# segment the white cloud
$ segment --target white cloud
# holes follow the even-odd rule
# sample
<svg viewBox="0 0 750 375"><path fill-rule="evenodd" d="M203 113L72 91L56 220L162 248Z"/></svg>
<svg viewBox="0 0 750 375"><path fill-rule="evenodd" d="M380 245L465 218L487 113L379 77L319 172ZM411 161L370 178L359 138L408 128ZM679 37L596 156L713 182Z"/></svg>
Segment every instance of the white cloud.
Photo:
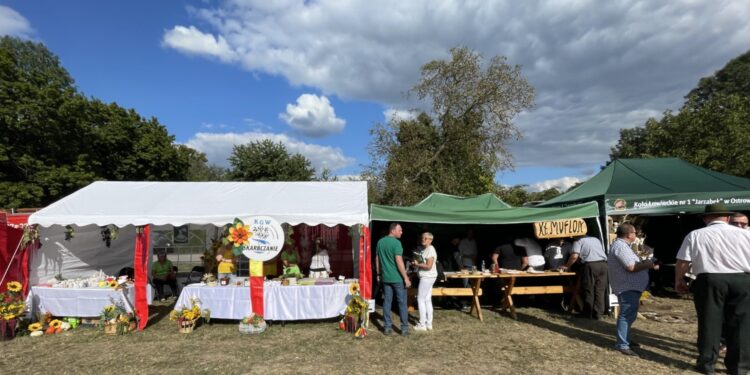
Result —
<svg viewBox="0 0 750 375"><path fill-rule="evenodd" d="M296 104L287 104L285 113L279 114L279 118L285 121L289 126L305 135L313 137L320 137L335 133L341 132L345 127L346 121L336 117L335 111L327 97L313 94L303 94L296 99Z"/></svg>
<svg viewBox="0 0 750 375"><path fill-rule="evenodd" d="M584 181L576 177L562 177L562 178L546 180L536 183L529 185L527 190L534 192L538 192L546 190L551 188L555 188L563 193L565 191L575 184Z"/></svg>
<svg viewBox="0 0 750 375"><path fill-rule="evenodd" d="M28 20L19 13L11 8L6 6L0 5L0 36L5 35L9 35L23 37L27 37L34 32Z"/></svg>
<svg viewBox="0 0 750 375"><path fill-rule="evenodd" d="M418 112L410 110L405 110L393 109L391 108L384 111L383 114L385 118L386 122L390 122L394 120L410 120L416 118Z"/></svg>
<svg viewBox="0 0 750 375"><path fill-rule="evenodd" d="M363 181L362 176L360 175L349 174L347 175L339 175L335 176L337 177L339 181Z"/></svg>
<svg viewBox="0 0 750 375"><path fill-rule="evenodd" d="M225 167L229 166L228 159L231 154L233 146L246 144L250 142L268 139L277 142L281 142L291 154L298 153L309 159L316 172L320 172L325 168L335 171L356 164L354 159L344 155L341 149L334 147L305 143L282 134L257 132L250 132L246 133L197 133L189 140L185 144L190 147L206 154L209 163Z"/></svg>
<svg viewBox="0 0 750 375"><path fill-rule="evenodd" d="M215 36L192 26L177 26L164 34L165 44L187 53L224 57L221 61L235 63L252 72L280 75L294 85L318 88L324 94L349 99L374 101L392 108L410 108L414 104L404 94L419 78L420 66L431 59L446 58L449 47L466 45L488 56L505 55L511 64L520 64L537 94L537 109L519 117L517 122L526 138L511 146L518 166L579 166L605 162L621 128L641 125L650 116L657 115L669 108L676 108L700 77L708 75L750 47L750 8L745 0L664 2L522 1L435 1L291 0L269 2L264 0L229 0L215 7L190 10ZM183 43L165 43L176 33L182 37Z"/></svg>
<svg viewBox="0 0 750 375"><path fill-rule="evenodd" d="M177 50L187 54L207 56L217 58L223 62L231 62L236 60L236 55L222 35L214 38L214 35L202 32L193 26L188 27L176 26L174 28L165 32L163 39L163 45Z"/></svg>

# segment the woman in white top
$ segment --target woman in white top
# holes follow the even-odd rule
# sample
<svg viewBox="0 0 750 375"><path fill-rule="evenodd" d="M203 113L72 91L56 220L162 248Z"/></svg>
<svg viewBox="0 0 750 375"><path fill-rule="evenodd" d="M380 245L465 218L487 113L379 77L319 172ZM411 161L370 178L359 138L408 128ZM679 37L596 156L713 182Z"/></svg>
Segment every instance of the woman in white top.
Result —
<svg viewBox="0 0 750 375"><path fill-rule="evenodd" d="M316 252L314 256L312 257L310 267L310 278L327 278L331 272L329 257L326 244L322 242L321 238L317 238L315 242Z"/></svg>
<svg viewBox="0 0 750 375"><path fill-rule="evenodd" d="M424 232L421 238L421 245L420 259L414 260L413 263L418 270L418 274L420 279L417 298L420 318L419 324L414 327L415 331L423 331L432 330L433 314L432 296L431 291L438 275L436 267L437 257L436 249L432 246L433 236L430 232Z"/></svg>

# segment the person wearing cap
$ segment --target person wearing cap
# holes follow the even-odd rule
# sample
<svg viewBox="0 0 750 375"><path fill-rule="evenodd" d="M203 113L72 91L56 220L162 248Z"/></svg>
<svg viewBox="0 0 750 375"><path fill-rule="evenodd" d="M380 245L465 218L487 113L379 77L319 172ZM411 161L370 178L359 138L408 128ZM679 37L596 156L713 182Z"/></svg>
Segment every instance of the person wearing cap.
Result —
<svg viewBox="0 0 750 375"><path fill-rule="evenodd" d="M675 276L675 288L677 292L683 294L688 292L688 287L683 277L691 265L696 278L692 285L694 294L694 303L698 319L698 329L696 370L703 373L714 373L716 362L718 358L723 325L727 347L727 351L724 362L730 374L745 374L750 372L750 344L747 340L750 335L750 232L728 224L732 214L723 203L706 205L703 217L706 227L692 231L685 238L678 252Z"/></svg>

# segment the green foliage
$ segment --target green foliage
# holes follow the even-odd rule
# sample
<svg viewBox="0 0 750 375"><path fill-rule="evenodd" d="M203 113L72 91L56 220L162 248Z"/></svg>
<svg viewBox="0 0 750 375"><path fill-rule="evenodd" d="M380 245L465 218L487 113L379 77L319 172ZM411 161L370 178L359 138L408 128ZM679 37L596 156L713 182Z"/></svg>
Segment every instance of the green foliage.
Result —
<svg viewBox="0 0 750 375"><path fill-rule="evenodd" d="M692 90L686 97L689 101L691 108L699 108L718 94L736 94L742 96L746 96L750 95L750 50L728 62L721 70L717 71L714 75L700 79L697 87Z"/></svg>
<svg viewBox="0 0 750 375"><path fill-rule="evenodd" d="M310 161L300 154L290 155L283 144L274 142L270 140L261 140L244 145L234 146L232 154L229 159L232 168L229 173L231 179L237 181L311 181L316 171L310 165Z"/></svg>
<svg viewBox="0 0 750 375"><path fill-rule="evenodd" d="M0 40L0 207L42 207L96 180L148 180L152 181L185 180L190 161L173 143L174 139L156 119L144 119L133 110L127 110L115 104L105 104L98 100L87 98L76 90L73 80L54 55L41 44L4 36Z"/></svg>
<svg viewBox="0 0 750 375"><path fill-rule="evenodd" d="M712 76L701 79L697 87L691 91L686 102L677 114L667 110L661 119L649 119L644 126L630 129L621 129L618 144L612 149L611 158L678 157L700 166L717 171L739 176L750 177L750 154L747 149L750 142L750 74L750 51L731 61L722 69Z"/></svg>
<svg viewBox="0 0 750 375"><path fill-rule="evenodd" d="M518 185L510 187L499 186L495 193L500 199L514 207L518 207L522 206L526 203L542 201L545 201L555 197L561 194L561 192L555 188L551 188L540 192L530 192L526 190L527 186L523 185Z"/></svg>
<svg viewBox="0 0 750 375"><path fill-rule="evenodd" d="M511 157L505 145L508 140L521 137L511 121L517 114L533 105L533 89L521 75L519 66L510 67L503 57L495 56L484 69L481 55L467 48L453 48L450 61L434 60L422 66L422 78L411 90L421 99L430 102L433 107L432 114L422 112L415 119L396 119L387 124L376 124L370 132L373 137L369 147L371 162L364 174L370 185L370 201L387 204L406 205L415 203L433 192L461 195L475 195L494 190L494 176L498 169L512 167Z"/></svg>
<svg viewBox="0 0 750 375"><path fill-rule="evenodd" d="M208 164L207 156L203 153L183 145L179 145L177 149L180 154L189 161L189 167L187 175L187 181L228 181L229 177L228 175L229 171L226 169L216 165Z"/></svg>

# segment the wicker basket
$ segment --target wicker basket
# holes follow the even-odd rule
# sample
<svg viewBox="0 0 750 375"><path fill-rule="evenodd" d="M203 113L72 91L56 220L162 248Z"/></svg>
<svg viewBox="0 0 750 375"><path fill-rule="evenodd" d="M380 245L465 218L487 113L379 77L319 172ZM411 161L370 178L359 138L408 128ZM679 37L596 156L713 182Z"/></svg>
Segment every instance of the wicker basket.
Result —
<svg viewBox="0 0 750 375"><path fill-rule="evenodd" d="M256 334L264 332L267 328L267 324L264 320L262 323L257 326L257 327L251 324L245 324L241 322L239 325L239 332L243 334Z"/></svg>
<svg viewBox="0 0 750 375"><path fill-rule="evenodd" d="M192 333L197 324L197 317L196 319L190 320L179 321L177 322L179 331L181 333Z"/></svg>
<svg viewBox="0 0 750 375"><path fill-rule="evenodd" d="M115 335L118 333L117 330L117 324L105 324L104 327L104 333L107 334L111 335ZM131 332L136 330L137 326L136 321L131 321L129 325L128 329L125 333Z"/></svg>

